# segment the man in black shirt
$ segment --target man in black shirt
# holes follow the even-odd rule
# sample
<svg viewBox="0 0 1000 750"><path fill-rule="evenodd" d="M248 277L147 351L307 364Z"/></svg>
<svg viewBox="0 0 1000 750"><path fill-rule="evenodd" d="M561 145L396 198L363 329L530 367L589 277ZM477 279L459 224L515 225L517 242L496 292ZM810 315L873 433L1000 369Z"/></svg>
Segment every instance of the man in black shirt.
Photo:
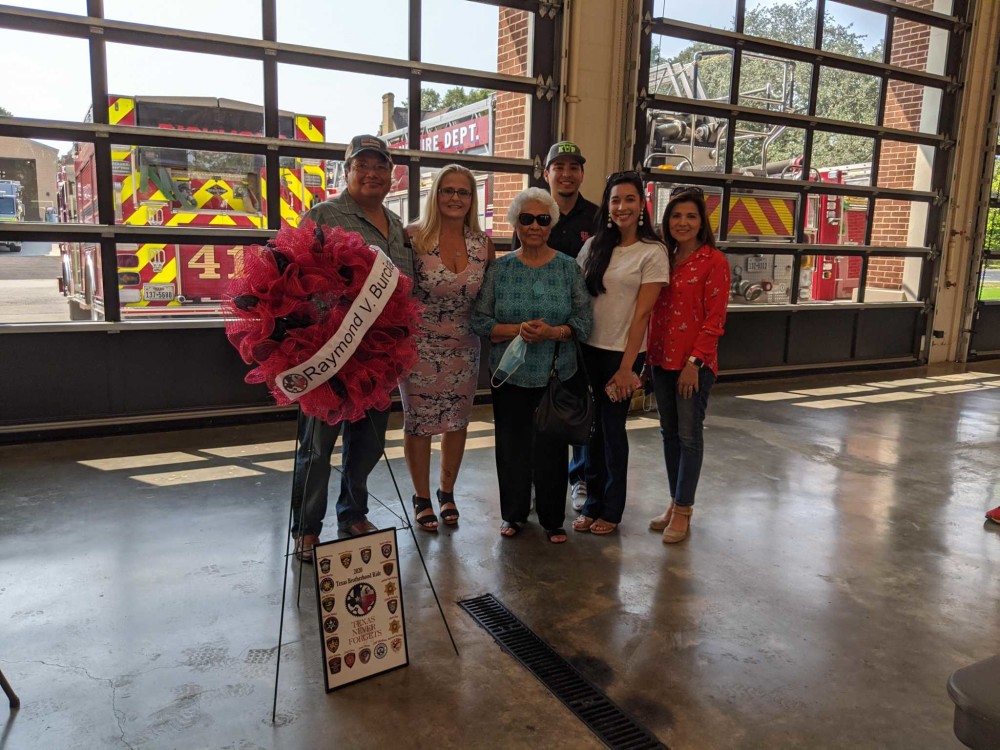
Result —
<svg viewBox="0 0 1000 750"><path fill-rule="evenodd" d="M560 216L549 237L548 245L557 251L576 258L586 240L595 233L598 207L579 194L580 186L583 180L585 159L577 145L571 142L563 141L553 145L548 152L544 177L549 186L551 194L559 206ZM572 503L574 510L580 510L588 498L585 476L586 446L573 446L573 455L569 467L569 481L572 488Z"/></svg>
<svg viewBox="0 0 1000 750"><path fill-rule="evenodd" d="M576 144L566 141L553 144L548 153L544 177L549 186L551 194L559 206L560 216L547 241L550 247L571 257L576 258L585 241L596 232L595 217L599 207L581 196L579 190L584 177L585 158Z"/></svg>

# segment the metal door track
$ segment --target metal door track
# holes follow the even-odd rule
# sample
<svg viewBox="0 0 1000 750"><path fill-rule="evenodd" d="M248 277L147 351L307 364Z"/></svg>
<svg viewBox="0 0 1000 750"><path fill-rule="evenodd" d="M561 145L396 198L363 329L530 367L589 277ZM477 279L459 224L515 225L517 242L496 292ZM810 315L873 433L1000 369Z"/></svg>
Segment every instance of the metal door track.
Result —
<svg viewBox="0 0 1000 750"><path fill-rule="evenodd" d="M521 663L539 680L608 747L623 750L667 749L665 745L651 733L623 712L604 692L583 676L568 662L516 617L491 593L459 602L459 606L471 615L497 642L506 651Z"/></svg>

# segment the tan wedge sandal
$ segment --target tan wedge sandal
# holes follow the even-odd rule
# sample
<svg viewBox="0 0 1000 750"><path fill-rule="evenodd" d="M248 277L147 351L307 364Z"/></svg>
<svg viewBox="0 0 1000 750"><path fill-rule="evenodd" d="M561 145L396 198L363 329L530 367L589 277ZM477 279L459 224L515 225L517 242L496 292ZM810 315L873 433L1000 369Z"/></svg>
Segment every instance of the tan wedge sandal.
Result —
<svg viewBox="0 0 1000 750"><path fill-rule="evenodd" d="M662 539L663 543L668 544L678 543L683 541L688 537L690 529L690 519L693 513L693 507L689 506L680 506L674 505L669 526L663 532Z"/></svg>
<svg viewBox="0 0 1000 750"><path fill-rule="evenodd" d="M674 500L672 499L667 509L662 514L655 517L649 521L649 529L656 531L663 531L669 525L674 506Z"/></svg>

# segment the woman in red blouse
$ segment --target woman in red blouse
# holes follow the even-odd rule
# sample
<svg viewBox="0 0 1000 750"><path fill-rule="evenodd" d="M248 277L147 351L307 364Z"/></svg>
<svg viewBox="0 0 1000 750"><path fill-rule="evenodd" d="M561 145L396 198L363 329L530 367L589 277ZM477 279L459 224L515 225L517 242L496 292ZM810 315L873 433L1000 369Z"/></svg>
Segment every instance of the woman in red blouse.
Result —
<svg viewBox="0 0 1000 750"><path fill-rule="evenodd" d="M717 351L719 338L723 334L730 288L730 272L726 256L717 248L709 221L703 193L699 187L687 186L673 189L662 219L662 230L671 261L670 283L661 292L651 314L648 343L647 361L652 367L655 393L660 420L671 499L666 511L650 521L650 528L663 532L663 543L677 543L687 538L703 456L703 424L709 395L718 371Z"/></svg>

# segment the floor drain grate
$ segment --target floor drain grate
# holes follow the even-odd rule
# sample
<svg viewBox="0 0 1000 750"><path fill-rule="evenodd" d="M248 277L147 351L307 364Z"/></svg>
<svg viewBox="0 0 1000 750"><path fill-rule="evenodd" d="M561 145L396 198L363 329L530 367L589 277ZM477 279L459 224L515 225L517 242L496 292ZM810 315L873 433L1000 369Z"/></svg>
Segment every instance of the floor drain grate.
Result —
<svg viewBox="0 0 1000 750"><path fill-rule="evenodd" d="M482 596L460 601L459 605L467 612L509 653L531 672L571 711L609 747L617 749L637 750L666 747L657 738L627 715L600 690L508 610L504 605L490 593Z"/></svg>

